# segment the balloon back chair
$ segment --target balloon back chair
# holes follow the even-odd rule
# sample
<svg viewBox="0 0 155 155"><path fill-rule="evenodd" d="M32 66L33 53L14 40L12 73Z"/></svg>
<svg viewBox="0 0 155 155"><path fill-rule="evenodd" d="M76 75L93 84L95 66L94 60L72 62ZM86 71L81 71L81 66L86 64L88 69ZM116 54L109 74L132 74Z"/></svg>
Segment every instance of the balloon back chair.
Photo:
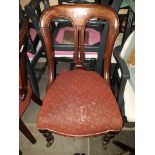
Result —
<svg viewBox="0 0 155 155"><path fill-rule="evenodd" d="M117 15L114 10L109 7L101 5L93 4L78 4L76 5L59 5L51 7L44 12L41 17L40 22L40 32L42 36L44 43L45 49L47 56L49 72L49 77L47 87L47 91L43 101L43 104L40 110L37 121L37 127L44 137L46 137L47 142L47 146L49 146L53 143L54 139L52 132L58 134L65 136L74 137L88 137L100 135L104 135L103 138L103 144L104 144L117 133L121 130L122 126L122 119L120 111L118 105L110 87L109 76L110 64L112 51L114 43L119 31L119 21ZM55 54L53 48L53 43L51 38L49 25L51 21L55 18L61 18L70 19L74 29L74 50L73 55L74 69L70 71L61 73L54 80L54 58ZM85 61L84 42L84 38L85 28L86 22L93 18L97 18L106 20L109 26L108 37L106 44L106 47L103 58L103 69L102 76L94 71L86 71L83 65Z"/></svg>

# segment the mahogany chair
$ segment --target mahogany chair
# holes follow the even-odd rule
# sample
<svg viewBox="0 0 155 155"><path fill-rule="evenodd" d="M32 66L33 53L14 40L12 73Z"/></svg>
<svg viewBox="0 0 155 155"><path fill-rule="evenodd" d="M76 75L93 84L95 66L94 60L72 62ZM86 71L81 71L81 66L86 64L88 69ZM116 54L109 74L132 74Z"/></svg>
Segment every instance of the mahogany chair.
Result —
<svg viewBox="0 0 155 155"><path fill-rule="evenodd" d="M26 69L26 62L28 58L27 57L27 48L28 30L28 20L24 19L26 20L22 20L20 24L19 44L19 50L20 48L19 57L19 128L22 133L34 144L37 141L25 125L21 118L23 114L26 110L28 106L30 103L31 99L39 105L42 105L42 101L34 95L30 82L28 81Z"/></svg>
<svg viewBox="0 0 155 155"><path fill-rule="evenodd" d="M112 51L114 43L119 31L119 20L117 15L113 9L109 7L103 5L91 4L78 4L76 5L59 5L48 8L50 9L45 10L41 17L40 22L40 32L43 38L44 43L48 61L49 75L47 87L47 91L43 101L43 105L40 110L37 121L36 125L39 130L47 140L47 146L49 146L53 143L54 139L52 132L58 134L65 136L72 137L90 137L99 135L103 135L103 144L106 144L115 134L119 133L122 128L123 123L122 118L119 107L113 94L110 85L109 79L110 63ZM54 66L54 58L55 54L53 48L53 43L51 38L49 25L52 20L59 17L71 20L74 30L74 46L73 61L75 65L74 69L70 71L59 74L56 79L54 79L55 75ZM84 42L84 38L85 28L86 22L93 18L97 18L106 20L109 26L108 37L104 54L103 58L103 71L101 75L94 71L86 71L83 65L85 61Z"/></svg>

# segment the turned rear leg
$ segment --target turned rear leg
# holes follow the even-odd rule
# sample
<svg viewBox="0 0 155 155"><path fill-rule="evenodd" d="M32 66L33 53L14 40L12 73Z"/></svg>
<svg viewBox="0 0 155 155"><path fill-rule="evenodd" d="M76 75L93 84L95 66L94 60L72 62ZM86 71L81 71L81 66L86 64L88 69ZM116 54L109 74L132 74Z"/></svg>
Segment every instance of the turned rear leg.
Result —
<svg viewBox="0 0 155 155"><path fill-rule="evenodd" d="M33 92L31 97L34 102L39 105L42 106L42 100L39 98L38 98Z"/></svg>

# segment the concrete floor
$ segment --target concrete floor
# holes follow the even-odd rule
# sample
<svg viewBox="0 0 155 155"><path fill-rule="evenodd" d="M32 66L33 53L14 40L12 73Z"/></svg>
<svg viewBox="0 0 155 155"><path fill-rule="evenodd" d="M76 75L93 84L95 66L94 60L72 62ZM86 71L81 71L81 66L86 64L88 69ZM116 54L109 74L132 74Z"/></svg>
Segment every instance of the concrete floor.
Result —
<svg viewBox="0 0 155 155"><path fill-rule="evenodd" d="M91 138L86 138L78 139L65 137L57 135L54 135L55 139L55 140L52 146L48 148L46 147L46 143L45 139L42 135L37 129L35 125L35 124L40 107L32 101L31 102L31 103L22 117L22 118L26 125L32 133L37 140L36 144L32 145L27 138L20 132L19 142L20 146L20 150L22 151L22 155L74 155L74 153L83 153L86 155L116 155L124 151L117 146L111 142L115 139L128 145L132 147L134 147L135 139L135 132L134 128L128 128L124 127L122 131L107 145L107 149L105 151L103 148L101 140L102 136L95 137ZM42 77L39 83L40 95L43 100L43 98L45 93L45 89L47 82L47 70L44 75ZM61 64L59 65L58 66L58 72L59 72L63 71L69 68L68 64Z"/></svg>

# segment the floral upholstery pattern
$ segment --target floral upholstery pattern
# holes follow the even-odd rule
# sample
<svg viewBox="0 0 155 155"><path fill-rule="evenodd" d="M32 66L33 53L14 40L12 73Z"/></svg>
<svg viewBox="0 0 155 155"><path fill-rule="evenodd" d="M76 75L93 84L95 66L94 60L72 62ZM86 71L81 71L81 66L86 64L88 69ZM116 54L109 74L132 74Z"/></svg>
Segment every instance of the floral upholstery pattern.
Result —
<svg viewBox="0 0 155 155"><path fill-rule="evenodd" d="M122 118L116 101L114 95L113 95L109 86L105 80L97 73L92 71L87 71L80 69L75 69L75 70L68 72L61 73L56 79L47 92L43 102L43 106L41 108L37 121L37 128L42 129L47 129L55 133L62 134L62 135L78 137L87 136L92 136L102 134L111 131L120 131L122 127Z"/></svg>

